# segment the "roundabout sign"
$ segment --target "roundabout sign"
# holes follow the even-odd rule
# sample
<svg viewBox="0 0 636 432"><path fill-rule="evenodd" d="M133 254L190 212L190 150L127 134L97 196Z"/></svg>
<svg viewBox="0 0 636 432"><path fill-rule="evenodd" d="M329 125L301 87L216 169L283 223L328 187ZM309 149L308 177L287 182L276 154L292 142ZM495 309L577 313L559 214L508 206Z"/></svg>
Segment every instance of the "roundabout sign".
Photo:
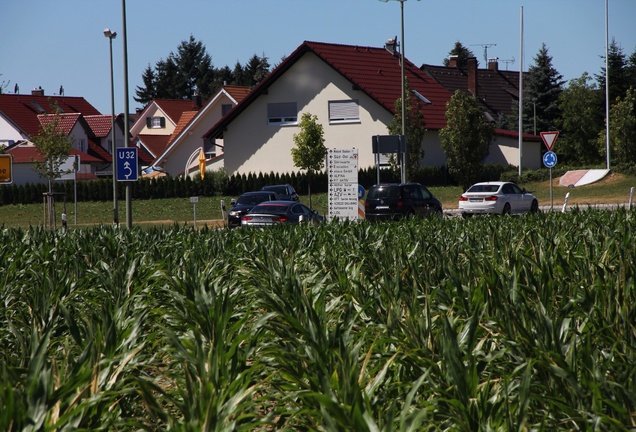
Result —
<svg viewBox="0 0 636 432"><path fill-rule="evenodd" d="M547 151L543 156L543 164L548 168L553 168L557 163L557 155L552 151Z"/></svg>

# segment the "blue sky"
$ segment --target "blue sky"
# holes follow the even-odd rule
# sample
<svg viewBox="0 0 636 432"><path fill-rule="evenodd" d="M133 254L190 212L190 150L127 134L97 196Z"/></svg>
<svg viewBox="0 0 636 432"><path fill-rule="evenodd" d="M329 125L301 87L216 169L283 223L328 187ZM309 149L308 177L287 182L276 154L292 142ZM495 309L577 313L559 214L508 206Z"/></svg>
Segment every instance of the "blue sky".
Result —
<svg viewBox="0 0 636 432"><path fill-rule="evenodd" d="M400 2L394 0L254 0L126 0L129 101L131 113L140 105L132 99L144 69L175 51L180 43L192 35L205 45L215 67L234 66L237 61L244 65L254 54L267 56L271 65L277 64L306 40L324 42L381 47L387 39L401 34ZM485 68L483 44L494 44L488 48L488 57L499 57L501 69L520 70L520 15L523 6L523 67L527 71L542 43L546 43L556 69L568 80L579 77L585 72L598 75L604 65L605 41L605 0L409 0L404 2L405 54L415 64L441 64L457 40L471 49ZM104 114L110 113L110 80L108 39L102 33L107 27L119 34L113 43L115 87L115 112L124 111L122 0L0 0L0 81L8 85L4 91L12 93L17 82L21 93L30 93L31 89L41 86L49 96L56 94L62 84L66 96L82 96ZM636 51L636 0L609 0L609 38L615 38L627 56Z"/></svg>

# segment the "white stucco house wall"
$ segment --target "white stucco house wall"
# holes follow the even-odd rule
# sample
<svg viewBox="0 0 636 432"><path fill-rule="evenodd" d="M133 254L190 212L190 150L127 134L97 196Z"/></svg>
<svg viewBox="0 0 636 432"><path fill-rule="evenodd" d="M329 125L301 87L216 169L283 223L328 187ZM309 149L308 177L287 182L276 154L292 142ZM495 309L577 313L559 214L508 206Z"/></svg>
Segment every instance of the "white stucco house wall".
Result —
<svg viewBox="0 0 636 432"><path fill-rule="evenodd" d="M387 128L395 115L395 102L401 96L401 69L399 56L384 48L367 47L311 42L304 42L247 95L245 99L202 136L213 142L223 140L224 152L223 165L228 174L288 173L299 170L293 165L291 150L294 146L293 136L299 132L298 123L303 113L315 114L323 128L326 147L339 149L358 148L359 168L374 167L376 159L372 151L372 136L388 134ZM421 161L422 166L444 166L447 161L439 140L439 130L446 126L445 111L452 94L431 76L405 59L405 74L412 98L420 103L427 130L422 144L425 154ZM490 154L485 162L518 165L518 153L515 132L496 130ZM531 143L524 147L524 167L534 167L534 160L540 161L540 147Z"/></svg>
<svg viewBox="0 0 636 432"><path fill-rule="evenodd" d="M160 170L172 176L187 174L193 176L199 172L198 156L201 149L203 149L208 165L208 169L213 170L222 166L223 156L223 144L222 139L214 143L203 136L211 126L216 123L245 97L249 91L249 87L239 86L229 86L225 85L214 96L197 111L191 111L183 113L179 121L173 130L164 150L156 157L150 166L151 170Z"/></svg>

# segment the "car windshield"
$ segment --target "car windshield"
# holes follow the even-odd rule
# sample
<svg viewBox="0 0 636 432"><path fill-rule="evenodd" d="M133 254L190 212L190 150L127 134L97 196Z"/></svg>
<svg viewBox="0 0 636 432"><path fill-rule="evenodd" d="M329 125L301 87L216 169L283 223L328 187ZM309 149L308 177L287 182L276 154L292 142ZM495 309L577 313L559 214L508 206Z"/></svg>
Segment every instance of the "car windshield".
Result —
<svg viewBox="0 0 636 432"><path fill-rule="evenodd" d="M267 187L263 189L267 190L272 191L279 195L287 195L287 188L283 186L279 187Z"/></svg>
<svg viewBox="0 0 636 432"><path fill-rule="evenodd" d="M373 188L369 191L368 196L369 199L376 199L399 198L399 187L380 187L378 188Z"/></svg>
<svg viewBox="0 0 636 432"><path fill-rule="evenodd" d="M467 192L478 193L492 193L497 192L498 188L499 190L499 185L474 185L468 189Z"/></svg>
<svg viewBox="0 0 636 432"><path fill-rule="evenodd" d="M239 197L237 201L237 205L254 205L259 204L270 199L268 194L260 194L258 195L243 195Z"/></svg>
<svg viewBox="0 0 636 432"><path fill-rule="evenodd" d="M251 213L270 214L282 214L286 212L287 206L283 205L271 204L265 205L258 205L252 209Z"/></svg>

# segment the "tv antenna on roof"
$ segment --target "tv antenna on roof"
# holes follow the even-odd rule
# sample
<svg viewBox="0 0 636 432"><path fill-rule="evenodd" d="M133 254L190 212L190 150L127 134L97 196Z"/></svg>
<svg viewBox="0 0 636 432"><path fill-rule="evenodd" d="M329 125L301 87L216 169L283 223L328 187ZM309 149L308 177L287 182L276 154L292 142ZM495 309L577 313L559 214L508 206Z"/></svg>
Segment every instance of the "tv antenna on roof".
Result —
<svg viewBox="0 0 636 432"><path fill-rule="evenodd" d="M484 48L484 60L487 64L488 61L488 58L487 51L489 47L492 47L498 45L496 44L473 44L469 46L480 46Z"/></svg>
<svg viewBox="0 0 636 432"><path fill-rule="evenodd" d="M514 64L515 62L515 58L513 57L510 59L501 60L501 62L502 62L506 64L506 70L508 70L508 64Z"/></svg>

